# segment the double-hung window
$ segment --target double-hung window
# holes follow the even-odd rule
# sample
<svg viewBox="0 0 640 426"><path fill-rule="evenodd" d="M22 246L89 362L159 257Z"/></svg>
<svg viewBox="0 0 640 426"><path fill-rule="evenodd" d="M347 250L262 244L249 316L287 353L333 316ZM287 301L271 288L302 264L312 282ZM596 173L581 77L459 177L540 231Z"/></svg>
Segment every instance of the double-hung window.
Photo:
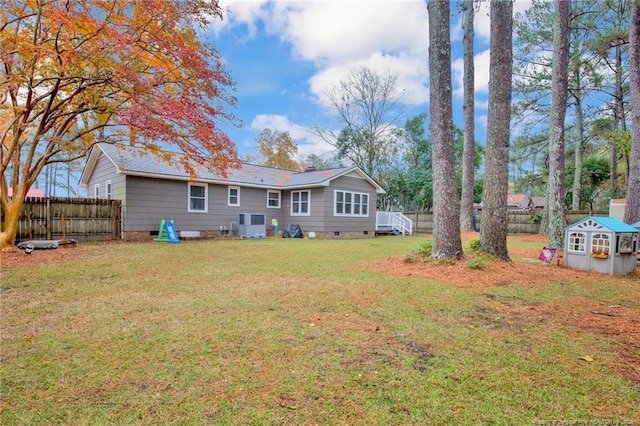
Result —
<svg viewBox="0 0 640 426"><path fill-rule="evenodd" d="M270 208L280 208L281 198L281 191L271 190L267 190L267 207Z"/></svg>
<svg viewBox="0 0 640 426"><path fill-rule="evenodd" d="M299 216L310 215L310 190L305 190L303 191L292 191L291 196L291 215L295 216Z"/></svg>
<svg viewBox="0 0 640 426"><path fill-rule="evenodd" d="M361 193L335 190L334 195L334 216L359 216L364 217L368 216L368 209L369 195L365 193Z"/></svg>
<svg viewBox="0 0 640 426"><path fill-rule="evenodd" d="M112 197L112 184L111 180L107 180L105 184L105 195L107 199L111 199Z"/></svg>
<svg viewBox="0 0 640 426"><path fill-rule="evenodd" d="M208 204L207 200L208 192L208 186L205 184L201 184L189 183L189 193L188 208L188 212L201 212L206 213Z"/></svg>
<svg viewBox="0 0 640 426"><path fill-rule="evenodd" d="M229 186L228 189L228 206L240 206L240 187L234 186Z"/></svg>

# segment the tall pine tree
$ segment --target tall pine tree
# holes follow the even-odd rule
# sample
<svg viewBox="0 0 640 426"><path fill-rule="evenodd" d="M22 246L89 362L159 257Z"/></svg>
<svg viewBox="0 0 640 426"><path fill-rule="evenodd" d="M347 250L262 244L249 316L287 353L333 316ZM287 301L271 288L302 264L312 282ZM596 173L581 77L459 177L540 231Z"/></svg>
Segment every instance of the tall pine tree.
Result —
<svg viewBox="0 0 640 426"><path fill-rule="evenodd" d="M486 165L484 181L482 220L480 236L481 251L495 255L501 260L509 261L507 246L507 213L508 173L512 82L512 30L513 22L512 13L513 5L511 0L492 0L490 4L490 46L491 52L490 65L489 98L486 149Z"/></svg>
<svg viewBox="0 0 640 426"><path fill-rule="evenodd" d="M440 258L461 258L463 254L460 233L460 218L456 185L452 112L450 18L450 5L449 1L431 0L428 2L429 28L429 60L430 82L430 121L432 144L433 189L434 196L433 219L434 223L432 256Z"/></svg>
<svg viewBox="0 0 640 426"><path fill-rule="evenodd" d="M631 224L640 221L640 0L634 0L632 8L632 13L629 38L631 57L629 69L631 90L632 108L632 135L630 161L630 167L627 191L626 205L624 218L625 222Z"/></svg>
<svg viewBox="0 0 640 426"><path fill-rule="evenodd" d="M561 247L564 236L564 229L566 225L566 214L565 193L564 128L567 104L568 72L569 42L569 2L562 0L555 0L553 50L552 95L549 132L549 172L547 202L547 217L549 241L551 247Z"/></svg>
<svg viewBox="0 0 640 426"><path fill-rule="evenodd" d="M473 51L474 41L474 33L473 29L474 15L474 9L473 0L463 0L462 4L463 18L463 62L464 74L463 78L464 92L463 108L464 130L463 136L464 140L462 175L461 214L461 229L468 231L473 230L474 173L475 151L474 101L474 55Z"/></svg>

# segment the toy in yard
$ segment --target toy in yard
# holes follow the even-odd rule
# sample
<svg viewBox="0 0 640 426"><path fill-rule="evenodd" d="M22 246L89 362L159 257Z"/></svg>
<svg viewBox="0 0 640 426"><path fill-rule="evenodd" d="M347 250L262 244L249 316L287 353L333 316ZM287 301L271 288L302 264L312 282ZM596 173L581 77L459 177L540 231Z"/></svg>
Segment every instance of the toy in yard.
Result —
<svg viewBox="0 0 640 426"><path fill-rule="evenodd" d="M75 245L78 241L71 239L65 239L59 240L30 240L21 242L17 244L18 248L25 251L26 254L31 254L35 250L57 249L60 246L71 245Z"/></svg>
<svg viewBox="0 0 640 426"><path fill-rule="evenodd" d="M549 247L543 247L543 248L540 253L538 259L547 263L551 262L555 254L557 249Z"/></svg>
<svg viewBox="0 0 640 426"><path fill-rule="evenodd" d="M637 267L637 256L640 252L640 229L612 217L590 216L565 228L564 254L565 266L575 269L586 270L613 275L622 275L634 272Z"/></svg>
<svg viewBox="0 0 640 426"><path fill-rule="evenodd" d="M61 216L62 239L58 240L32 240L31 219L30 215L28 215L28 226L29 240L20 242L16 246L27 254L31 254L35 250L39 250L56 249L61 246L75 246L78 240L66 238L66 227L64 215Z"/></svg>
<svg viewBox="0 0 640 426"><path fill-rule="evenodd" d="M153 239L156 241L169 242L167 243L174 244L181 243L181 241L178 237L173 220L167 222L163 219L161 220L157 238Z"/></svg>

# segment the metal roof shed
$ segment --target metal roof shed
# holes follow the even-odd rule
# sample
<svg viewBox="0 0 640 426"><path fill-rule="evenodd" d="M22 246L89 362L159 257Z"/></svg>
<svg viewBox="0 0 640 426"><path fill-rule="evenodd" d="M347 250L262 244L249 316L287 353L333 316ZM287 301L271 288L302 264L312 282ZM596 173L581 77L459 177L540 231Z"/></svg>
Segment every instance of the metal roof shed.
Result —
<svg viewBox="0 0 640 426"><path fill-rule="evenodd" d="M638 238L640 231L632 226L612 217L588 217L565 228L564 259L566 266L575 269L595 271L612 275L622 275L636 271L636 258L638 251Z"/></svg>

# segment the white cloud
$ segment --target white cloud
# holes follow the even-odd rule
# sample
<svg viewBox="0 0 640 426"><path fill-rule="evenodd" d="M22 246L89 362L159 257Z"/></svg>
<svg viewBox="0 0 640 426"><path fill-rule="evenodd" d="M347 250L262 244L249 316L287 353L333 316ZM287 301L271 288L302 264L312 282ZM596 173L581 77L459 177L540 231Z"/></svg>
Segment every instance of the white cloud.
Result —
<svg viewBox="0 0 640 426"><path fill-rule="evenodd" d="M222 31L238 26L246 26L248 38L254 38L257 34L257 26L258 22L268 17L268 15L265 11L264 6L268 5L268 0L222 0L219 3L224 12L223 20L214 19L211 24L211 28L214 33L218 34Z"/></svg>
<svg viewBox="0 0 640 426"><path fill-rule="evenodd" d="M474 18L474 38L488 42L490 39L490 18L489 14L490 6L488 1L485 1L480 3L480 4L476 11Z"/></svg>
<svg viewBox="0 0 640 426"><path fill-rule="evenodd" d="M324 94L342 80L346 79L349 73L356 67L365 66L374 70L381 74L389 72L398 76L396 87L403 103L414 106L427 104L428 100L428 89L426 85L428 68L426 64L426 57L411 57L403 54L397 55L386 55L379 52L374 52L368 57L356 62L340 64L326 68L316 74L309 80L310 92L318 98L320 104L326 108L330 106Z"/></svg>
<svg viewBox="0 0 640 426"><path fill-rule="evenodd" d="M281 40L291 45L292 54L295 58L313 63L318 71L309 81L312 94L322 101L323 93L344 78L353 67L366 65L381 73L389 71L398 74L398 89L404 89L407 94L403 99L411 105L425 103L428 99L425 84L427 79L428 21L425 2L421 0L387 1L279 1L275 2L226 0L220 4L230 10L222 24L213 26L216 33L234 25L245 25L250 37L256 36L257 20L261 21L268 33L278 35Z"/></svg>
<svg viewBox="0 0 640 426"><path fill-rule="evenodd" d="M474 90L476 95L484 95L488 94L489 73L490 53L488 49L478 53L474 57ZM464 59L460 58L453 61L452 66L454 88L454 95L461 100L463 96L463 77L464 75L463 60Z"/></svg>
<svg viewBox="0 0 640 426"><path fill-rule="evenodd" d="M487 1L481 1L479 6L476 10L474 18L474 37L480 41L489 42L490 38L490 3ZM531 7L532 1L528 0L516 0L513 4L513 16L515 17L516 13L522 13Z"/></svg>
<svg viewBox="0 0 640 426"><path fill-rule="evenodd" d="M418 53L426 51L427 34L427 16L425 3L421 1L373 1L369 2L347 1L337 2L294 2L297 7L288 14L287 27L282 38L292 44L294 52L302 58L324 66L365 58L375 51L401 51Z"/></svg>
<svg viewBox="0 0 640 426"><path fill-rule="evenodd" d="M480 131L486 131L487 123L487 116L488 115L484 114L482 115L478 115L475 117L476 129L476 135L478 135L478 131L480 127ZM486 138L482 137L481 139L483 140Z"/></svg>
<svg viewBox="0 0 640 426"><path fill-rule="evenodd" d="M426 6L423 1L346 1L342 2L303 2L289 17L287 27L283 38L292 44L293 50L299 57L312 62L318 66L318 71L309 81L312 94L325 106L324 93L345 78L352 68L359 66L366 66L382 73L390 72L398 75L398 89L406 92L402 100L412 105L424 103L428 100L424 83L427 79L427 54L428 32Z"/></svg>
<svg viewBox="0 0 640 426"><path fill-rule="evenodd" d="M474 85L476 93L488 93L489 76L490 66L490 53L489 48L479 53L474 56Z"/></svg>

